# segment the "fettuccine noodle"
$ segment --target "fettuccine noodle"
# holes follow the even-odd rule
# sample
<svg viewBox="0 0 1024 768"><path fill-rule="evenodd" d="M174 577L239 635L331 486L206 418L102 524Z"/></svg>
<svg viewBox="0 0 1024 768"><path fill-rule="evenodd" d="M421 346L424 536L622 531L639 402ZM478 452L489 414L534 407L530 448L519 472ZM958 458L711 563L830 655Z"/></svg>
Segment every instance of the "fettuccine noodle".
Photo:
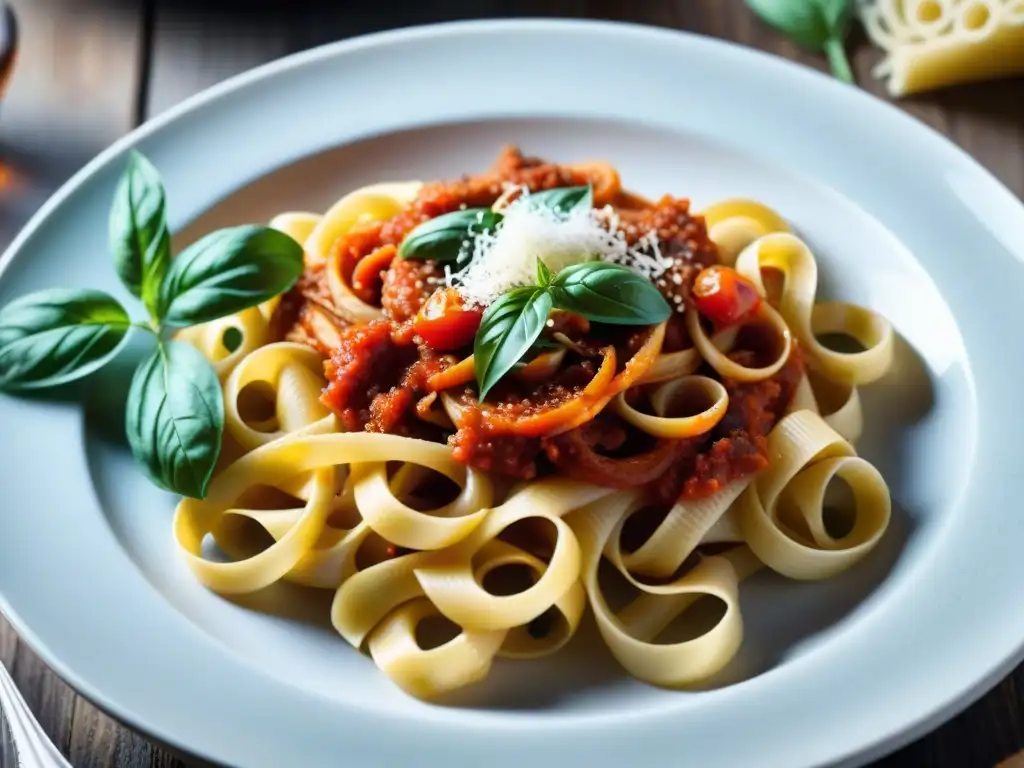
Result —
<svg viewBox="0 0 1024 768"><path fill-rule="evenodd" d="M858 389L884 376L893 356L893 329L880 315L850 304L817 302L817 260L779 214L756 201L730 200L708 207L703 214L723 264L733 265L765 299L753 320L775 339L774 358L755 362L734 353L742 331L710 327L691 304L684 314L691 345L667 349L665 324L655 330L627 365L610 346L592 381L593 399L565 404L565 423L549 430L550 412L536 417L536 435L558 435L607 411L660 447L708 434L730 416L728 383L755 385L776 376L798 348L806 365L785 414L767 434L768 467L700 496L681 496L632 544L629 530L652 510L645 487L611 488L562 474L513 482L458 459L453 446L427 439L369 431L348 431L321 395L327 384L323 354L347 323L368 323L383 311L352 285L353 267L335 244L348 233L387 222L406 209L424 188L422 183L376 184L348 194L324 214L282 213L271 224L304 244L308 266L324 273L323 303L309 302L307 311L323 312L333 326L307 344L282 339L273 322L281 299L181 333L212 362L224 386L227 439L240 455L216 475L204 500L183 499L173 522L178 550L199 581L220 594L250 593L282 580L335 591L330 620L343 640L368 653L380 670L410 695L429 699L485 678L497 656L523 661L558 652L571 640L588 605L612 654L631 675L655 685L678 687L704 680L728 665L744 639L739 594L742 582L763 567L793 579L826 579L856 564L878 543L890 520L889 491L878 471L854 452L863 422ZM476 403L459 393L473 378L472 360L444 370L448 382L415 408L424 425L451 431ZM654 205L621 189L616 169L603 163L568 167L593 176L595 194L628 215ZM686 622L700 598L716 599L724 610L717 624L685 642L657 642L668 626ZM848 532L830 530L824 491L836 477L850 485L856 505ZM517 373L519 383L548 380L574 352L571 345L544 354ZM626 582L632 598L616 606L598 567L606 561ZM435 648L417 634L426 621L448 621L452 637ZM819 338L837 332L858 339L864 351L843 354L824 346ZM208 538L233 558L227 562L207 556ZM250 535L255 527L266 533L266 543L253 551Z"/></svg>

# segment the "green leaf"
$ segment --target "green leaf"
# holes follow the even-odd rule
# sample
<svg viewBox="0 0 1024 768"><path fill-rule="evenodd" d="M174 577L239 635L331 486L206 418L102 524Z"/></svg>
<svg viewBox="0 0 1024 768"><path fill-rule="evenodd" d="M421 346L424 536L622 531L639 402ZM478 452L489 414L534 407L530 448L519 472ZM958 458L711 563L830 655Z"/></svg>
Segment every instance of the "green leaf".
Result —
<svg viewBox="0 0 1024 768"><path fill-rule="evenodd" d="M593 207L593 193L591 185L553 189L529 194L529 200L533 203L551 209L563 214L567 214L576 209L589 209Z"/></svg>
<svg viewBox="0 0 1024 768"><path fill-rule="evenodd" d="M15 391L47 388L79 379L98 369L116 355L127 336L131 322L126 310L112 297L103 292L90 290L50 289L27 295L10 303L0 311L0 390Z"/></svg>
<svg viewBox="0 0 1024 768"><path fill-rule="evenodd" d="M767 23L782 32L795 42L806 47L820 49L831 34L818 0L746 0L748 6Z"/></svg>
<svg viewBox="0 0 1024 768"><path fill-rule="evenodd" d="M109 238L116 270L121 280L132 294L141 298L152 316L156 319L160 286L171 259L170 236L166 220L165 192L158 172L144 156L133 151L129 157L127 166L116 191L109 218Z"/></svg>
<svg viewBox="0 0 1024 768"><path fill-rule="evenodd" d="M504 295L487 309L483 316L475 341L474 349L475 371L482 402L490 390L529 350L543 330L552 306L552 295L545 289L535 286L515 289Z"/></svg>
<svg viewBox="0 0 1024 768"><path fill-rule="evenodd" d="M272 228L257 226L239 226L214 232L190 246L173 260L161 286L159 315L167 325L186 326L204 323L259 304L291 288L303 270L303 247L289 236Z"/></svg>
<svg viewBox="0 0 1024 768"><path fill-rule="evenodd" d="M546 264L538 257L536 266L537 274L537 282L540 287L547 287L550 283L552 279L552 273Z"/></svg>
<svg viewBox="0 0 1024 768"><path fill-rule="evenodd" d="M767 23L774 27L801 46L826 52L833 72L839 78L853 83L853 75L842 44L849 30L853 14L850 0L746 0L747 5Z"/></svg>
<svg viewBox="0 0 1024 768"><path fill-rule="evenodd" d="M826 22L835 37L836 33L846 34L853 16L853 9L849 0L814 0L819 7Z"/></svg>
<svg viewBox="0 0 1024 768"><path fill-rule="evenodd" d="M457 261L466 250L472 238L477 234L494 231L503 217L500 213L487 209L479 208L462 210L442 215L424 222L407 234L398 249L398 255L404 259L429 260L440 262ZM462 261L469 261L463 257Z"/></svg>
<svg viewBox="0 0 1024 768"><path fill-rule="evenodd" d="M671 315L672 309L653 283L628 267L608 262L592 261L573 265L559 272L552 281L551 288L555 307L581 315L590 321L626 325L648 325L663 322Z"/></svg>
<svg viewBox="0 0 1024 768"><path fill-rule="evenodd" d="M204 497L220 452L224 417L222 393L215 372L201 353L188 343L171 341L161 344L140 364L133 377L128 397L126 415L126 432L134 456L158 485L172 492L200 499Z"/></svg>

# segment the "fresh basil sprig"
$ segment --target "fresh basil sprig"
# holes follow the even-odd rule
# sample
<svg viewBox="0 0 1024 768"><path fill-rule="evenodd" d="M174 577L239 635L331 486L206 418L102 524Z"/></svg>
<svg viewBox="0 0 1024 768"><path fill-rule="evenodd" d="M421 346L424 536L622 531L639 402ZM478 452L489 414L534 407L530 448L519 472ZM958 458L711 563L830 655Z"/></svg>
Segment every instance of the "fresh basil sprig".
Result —
<svg viewBox="0 0 1024 768"><path fill-rule="evenodd" d="M747 5L766 22L780 31L800 46L825 52L834 75L845 82L854 83L854 76L844 49L844 42L850 27L853 13L850 0L746 0Z"/></svg>
<svg viewBox="0 0 1024 768"><path fill-rule="evenodd" d="M542 333L551 309L561 309L578 314L594 322L624 325L653 325L667 320L672 312L670 305L652 283L625 266L601 261L583 262L564 269L552 277L549 268L538 259L538 285L521 287L507 293L485 311L474 344L475 372L481 401L502 377L510 371L535 344Z"/></svg>
<svg viewBox="0 0 1024 768"><path fill-rule="evenodd" d="M405 259L428 260L444 263L455 262L456 266L462 268L468 265L472 239L478 235L495 231L504 218L503 214L488 208L473 208L456 211L433 218L419 225L406 235L398 249L398 255ZM530 194L529 199L532 204L543 207L564 215L578 208L589 209L594 205L592 187L588 185L553 189Z"/></svg>
<svg viewBox="0 0 1024 768"><path fill-rule="evenodd" d="M110 218L110 238L115 270L129 291L144 302L149 314L149 322L133 322L124 306L108 294L92 290L49 289L21 297L0 310L0 390L13 392L50 387L83 378L111 360L121 348L133 326L153 333L157 345L134 373L127 404L126 431L133 454L157 485L183 495L203 498L220 452L224 418L222 396L216 374L199 351L185 343L166 340L166 329L207 322L255 306L292 287L302 270L303 248L286 234L266 227L244 226L214 232L171 259L164 188L156 169L140 154L132 153L116 193Z"/></svg>

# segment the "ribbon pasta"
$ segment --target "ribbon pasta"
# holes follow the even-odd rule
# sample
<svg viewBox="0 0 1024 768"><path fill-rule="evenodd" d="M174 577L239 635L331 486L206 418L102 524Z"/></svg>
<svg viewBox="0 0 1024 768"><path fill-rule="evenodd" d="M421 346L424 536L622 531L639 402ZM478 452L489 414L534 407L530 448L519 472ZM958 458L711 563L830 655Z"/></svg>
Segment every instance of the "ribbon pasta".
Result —
<svg viewBox="0 0 1024 768"><path fill-rule="evenodd" d="M226 433L241 455L216 475L204 500L183 499L174 516L174 535L180 554L200 582L218 593L252 592L282 579L335 592L330 621L343 639L367 653L386 675L412 696L429 699L485 678L497 656L521 661L555 653L573 638L588 604L611 653L632 676L656 685L678 687L704 680L727 665L743 642L740 583L764 566L792 579L824 579L854 565L876 545L890 521L889 491L877 470L854 453L863 420L857 388L883 376L892 359L893 330L882 317L853 305L815 302L817 274L814 256L777 213L755 201L731 200L709 207L704 216L724 258L766 295L765 271L783 275L776 308L765 302L762 319L780 338L778 357L765 369L746 368L729 357L737 331L707 332L692 309L686 320L694 346L660 354L639 381L654 413L642 412L620 391L608 405L627 421L657 438L683 438L708 431L724 416L729 396L720 382L697 374L704 364L733 379L757 381L777 371L797 343L810 364L790 410L768 436L771 465L758 476L727 485L709 498L678 501L639 546L626 549L622 532L645 505L644 495L556 477L521 484L508 491L487 474L456 461L447 445L383 433L346 433L318 398L324 383L320 353L298 343L268 343L272 303L181 333L213 363L224 385ZM372 186L346 195L324 215L284 213L271 223L304 243L308 262L331 268L333 240L353 226L394 216L417 193L419 182ZM836 477L851 485L856 502L854 523L842 536L829 531L824 491ZM717 624L682 642L657 642L668 626L689 621L695 605L708 596L725 608ZM454 637L435 647L425 647L418 634L421 624L439 616L454 625ZM618 608L600 574L605 561L619 574L633 597ZM865 351L844 354L825 347L817 337L834 331L857 337ZM377 311L334 283L335 298L352 318L368 317ZM443 476L452 494L442 502L427 504L419 491ZM527 582L523 589L489 589L488 584L516 570ZM697 393L704 410L677 416L676 400ZM267 543L255 552L245 544L253 526L264 531ZM210 538L234 559L227 563L206 556ZM233 350L223 342L229 328L242 338Z"/></svg>

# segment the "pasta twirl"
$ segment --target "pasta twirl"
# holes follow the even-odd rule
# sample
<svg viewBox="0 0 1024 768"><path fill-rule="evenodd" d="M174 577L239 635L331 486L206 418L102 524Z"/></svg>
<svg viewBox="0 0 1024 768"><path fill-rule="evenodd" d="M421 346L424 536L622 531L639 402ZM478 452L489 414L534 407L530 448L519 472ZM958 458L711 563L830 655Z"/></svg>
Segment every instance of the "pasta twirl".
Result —
<svg viewBox="0 0 1024 768"><path fill-rule="evenodd" d="M685 686L712 676L732 660L744 637L739 595L743 581L764 566L795 580L825 578L853 566L877 544L888 524L891 501L883 478L852 448L864 421L857 389L882 377L892 358L893 328L876 313L852 305L817 302L816 258L776 212L753 200L729 199L693 216L686 202L668 197L656 204L622 189L618 171L603 162L559 167L508 149L488 173L451 182L379 184L349 193L325 214L283 213L272 224L306 244L307 274L293 292L266 305L181 334L213 362L224 384L226 430L241 456L218 472L204 500L186 499L177 508L173 530L182 557L202 584L225 594L255 591L281 579L335 592L330 617L336 632L413 697L433 698L485 678L499 656L515 663L566 650L589 607L612 654L629 673L655 685ZM505 288L551 294L549 307L498 383L481 397L476 356L506 353L482 348L471 332L488 326L488 307L476 307L460 291L460 258L543 260L544 250L517 255L516 249L539 247L528 230L533 215L558 243L560 269L577 240L596 244L594 280L579 290L559 281L559 269L507 264L492 274L538 276L538 281ZM834 480L849 483L856 501L852 526L841 536L830 530L824 491ZM659 641L668 626L689 621L702 597L720 602L723 616L682 643ZM452 213L426 259L409 258L405 241L411 229ZM630 301L651 307L647 323L616 291L623 274L650 280ZM601 563L617 571L632 595L621 608L606 593ZM838 332L858 338L865 351L842 354L822 344L819 335ZM428 646L419 629L436 618L451 624L446 642ZM473 212L482 203L501 213L524 205L506 233L499 218ZM246 531L256 525L268 535L262 550L247 548ZM229 563L207 557L209 538L232 558ZM224 343L227 328L239 330L241 342L231 351ZM467 296L498 292L500 286L479 283ZM525 339L522 319L507 332ZM491 279L483 267L471 279Z"/></svg>

